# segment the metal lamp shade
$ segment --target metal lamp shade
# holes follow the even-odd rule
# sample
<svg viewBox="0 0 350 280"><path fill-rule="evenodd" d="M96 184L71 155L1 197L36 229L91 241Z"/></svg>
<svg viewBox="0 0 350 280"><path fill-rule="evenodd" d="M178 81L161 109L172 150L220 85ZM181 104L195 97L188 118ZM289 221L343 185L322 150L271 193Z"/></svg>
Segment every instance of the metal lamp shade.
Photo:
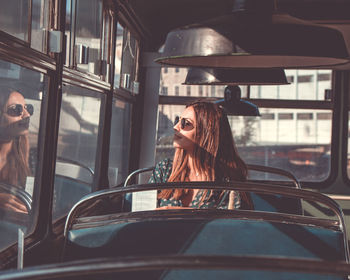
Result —
<svg viewBox="0 0 350 280"><path fill-rule="evenodd" d="M349 62L349 56L343 36L340 31L322 25L314 24L283 14L273 14L270 21L254 21L237 18L234 14L229 17L212 21L204 25L196 24L174 30L168 33L164 47L163 56L155 61L163 64L184 67L261 68L305 68L333 66Z"/></svg>
<svg viewBox="0 0 350 280"><path fill-rule="evenodd" d="M260 69L256 68L248 69L233 69L211 68L190 68L188 71L185 82L182 84L191 85L282 85L289 84L286 77L285 73L283 69L276 68L270 69Z"/></svg>

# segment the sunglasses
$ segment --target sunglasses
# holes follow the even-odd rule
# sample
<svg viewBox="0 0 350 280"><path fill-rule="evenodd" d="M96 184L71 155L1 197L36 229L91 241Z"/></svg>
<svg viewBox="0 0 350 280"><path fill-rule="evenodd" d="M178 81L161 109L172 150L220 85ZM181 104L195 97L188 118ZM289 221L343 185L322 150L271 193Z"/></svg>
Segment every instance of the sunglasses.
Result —
<svg viewBox="0 0 350 280"><path fill-rule="evenodd" d="M7 113L9 116L16 117L20 116L23 114L24 108L28 113L29 115L33 115L34 111L34 108L32 104L27 104L23 106L22 104L12 104L14 105L10 105L7 109Z"/></svg>
<svg viewBox="0 0 350 280"><path fill-rule="evenodd" d="M181 118L181 121L179 116L176 116L174 122L174 126L178 124L180 120L180 128L183 130L190 130L194 128L193 124L185 118Z"/></svg>

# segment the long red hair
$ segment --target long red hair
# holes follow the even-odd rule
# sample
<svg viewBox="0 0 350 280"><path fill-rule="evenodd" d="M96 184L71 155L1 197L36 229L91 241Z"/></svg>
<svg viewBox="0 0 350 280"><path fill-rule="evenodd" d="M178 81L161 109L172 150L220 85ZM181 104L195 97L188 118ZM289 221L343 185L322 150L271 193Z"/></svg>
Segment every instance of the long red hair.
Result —
<svg viewBox="0 0 350 280"><path fill-rule="evenodd" d="M200 172L206 175L208 181L228 181L233 180L244 181L247 177L247 166L238 154L226 113L221 107L211 102L201 101L197 101L187 105L186 108L193 107L195 114L195 125L196 129L195 136L195 145L193 157L193 163L195 168ZM173 161L172 172L167 182L181 182L188 181L189 171L190 171L188 166L189 156L184 149L176 148ZM172 195L175 199L179 199L189 191L182 189L165 189L158 194L160 198L169 199ZM242 200L246 200L249 205L250 201L245 193L241 193Z"/></svg>

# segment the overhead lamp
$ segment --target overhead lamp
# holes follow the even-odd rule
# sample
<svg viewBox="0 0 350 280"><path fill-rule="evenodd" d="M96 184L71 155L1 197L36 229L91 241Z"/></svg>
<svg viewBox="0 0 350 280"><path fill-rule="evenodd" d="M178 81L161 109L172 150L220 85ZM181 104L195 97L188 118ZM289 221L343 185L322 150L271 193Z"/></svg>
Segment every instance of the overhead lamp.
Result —
<svg viewBox="0 0 350 280"><path fill-rule="evenodd" d="M279 68L263 69L254 68L250 69L234 69L212 68L189 68L185 81L183 84L188 85L280 85L289 84L286 77L284 70Z"/></svg>
<svg viewBox="0 0 350 280"><path fill-rule="evenodd" d="M205 23L186 26L174 30L168 33L165 43L162 57L158 58L156 62L167 65L182 67L201 67L242 68L300 68L329 67L346 63L350 61L347 49L342 33L335 29L301 20L286 14L274 13L270 16L254 18L251 14L242 12L211 20Z"/></svg>
<svg viewBox="0 0 350 280"><path fill-rule="evenodd" d="M221 99L214 102L215 103L222 106L224 108L228 115L247 116L260 116L260 113L258 107L254 104L248 101L244 100L241 99L241 89L236 85L230 85L225 88L224 93L224 99Z"/></svg>

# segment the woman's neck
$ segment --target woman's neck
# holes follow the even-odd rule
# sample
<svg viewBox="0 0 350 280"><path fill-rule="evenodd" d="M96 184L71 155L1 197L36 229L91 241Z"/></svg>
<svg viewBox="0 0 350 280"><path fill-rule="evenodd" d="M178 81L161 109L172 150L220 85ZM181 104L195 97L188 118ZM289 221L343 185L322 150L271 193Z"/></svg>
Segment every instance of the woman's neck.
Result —
<svg viewBox="0 0 350 280"><path fill-rule="evenodd" d="M192 181L201 181L206 180L206 175L199 170L195 167L194 158L190 153L188 156L188 166L189 172L188 176L191 182Z"/></svg>

